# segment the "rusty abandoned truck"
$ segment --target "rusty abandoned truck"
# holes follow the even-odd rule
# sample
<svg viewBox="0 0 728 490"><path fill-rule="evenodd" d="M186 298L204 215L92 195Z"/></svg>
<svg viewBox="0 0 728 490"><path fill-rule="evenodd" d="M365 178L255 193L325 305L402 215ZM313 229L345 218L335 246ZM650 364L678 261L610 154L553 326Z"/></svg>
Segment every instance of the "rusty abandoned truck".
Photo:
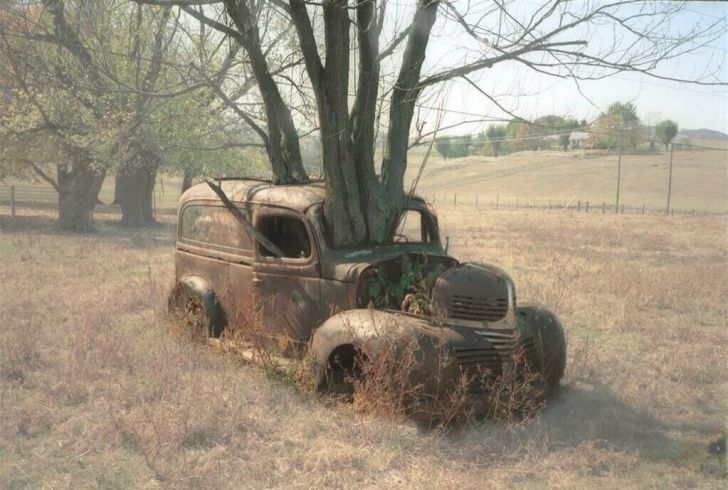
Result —
<svg viewBox="0 0 728 490"><path fill-rule="evenodd" d="M453 360L452 373L483 373L496 378L512 361L516 350L540 375L541 383L552 389L558 385L565 369L566 345L563 327L556 316L538 305L517 303L515 284L505 272L488 264L462 263L450 256L441 241L436 213L421 197L410 197L390 243L376 247L343 250L332 248L327 242L323 218L325 188L322 183L279 185L257 180L228 178L192 186L179 199L175 263L175 286L169 298L169 311L185 315L194 311L197 326L205 335L220 336L235 308L264 304L260 311L263 334L285 346L283 352L293 356L307 355L313 362L312 376L320 387L328 386L332 378L354 372L365 343L375 346L381 337L388 344L418 339L421 380L430 380L438 345L444 345ZM417 281L406 282L407 277L429 278L430 283L417 291ZM476 395L482 387L482 379L468 389Z"/></svg>

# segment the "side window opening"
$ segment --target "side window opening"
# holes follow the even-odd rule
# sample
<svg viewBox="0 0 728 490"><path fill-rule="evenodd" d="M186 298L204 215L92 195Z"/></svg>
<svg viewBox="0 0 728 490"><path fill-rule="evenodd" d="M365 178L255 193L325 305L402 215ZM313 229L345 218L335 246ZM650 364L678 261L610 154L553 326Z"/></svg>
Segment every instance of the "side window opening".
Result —
<svg viewBox="0 0 728 490"><path fill-rule="evenodd" d="M252 251L252 241L231 213L224 207L203 205L191 205L184 208L180 224L181 230L180 236L184 239L211 245L245 251Z"/></svg>
<svg viewBox="0 0 728 490"><path fill-rule="evenodd" d="M307 258L311 256L311 246L310 239L305 224L299 219L295 217L285 216L266 216L259 219L257 227L262 234L281 249L285 258L297 258L295 259ZM273 257L276 256L262 245L258 244L261 255L266 256Z"/></svg>
<svg viewBox="0 0 728 490"><path fill-rule="evenodd" d="M407 209L401 215L393 241L396 243L427 243L431 242L432 238L426 217L420 211L411 209Z"/></svg>

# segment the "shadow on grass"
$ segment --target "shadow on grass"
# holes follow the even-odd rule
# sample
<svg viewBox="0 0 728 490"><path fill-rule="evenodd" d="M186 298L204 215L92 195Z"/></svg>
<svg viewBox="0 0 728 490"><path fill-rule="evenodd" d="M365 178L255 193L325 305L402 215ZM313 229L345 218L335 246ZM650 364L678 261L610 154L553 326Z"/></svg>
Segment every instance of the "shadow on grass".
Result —
<svg viewBox="0 0 728 490"><path fill-rule="evenodd" d="M151 226L136 228L127 228L120 225L118 219L110 214L104 214L94 221L94 229L85 233L71 232L58 229L56 225L56 216L52 213L40 213L34 212L30 214L19 214L13 219L7 214L0 215L0 233L7 236L20 235L28 236L39 235L49 235L73 237L91 237L95 239L112 241L117 244L127 243L131 248L145 248L159 246L166 246L173 247L175 242L175 223L168 218Z"/></svg>
<svg viewBox="0 0 728 490"><path fill-rule="evenodd" d="M624 402L606 385L595 382L564 386L556 397L549 400L544 410L533 420L513 425L503 422L488 420L481 421L477 428L449 433L446 438L447 444L443 449L450 457L461 458L466 465L474 459L499 464L521 460L527 455L543 456L564 454L563 458L572 458L573 454L583 452L587 454L597 448L615 453L637 453L640 459L658 464L689 466L695 461L683 461L689 441L667 435L679 429L660 420L646 409L632 406ZM596 460L594 472L602 472L601 464ZM473 451L461 452L461 447L470 447Z"/></svg>
<svg viewBox="0 0 728 490"><path fill-rule="evenodd" d="M638 450L643 457L656 462L672 460L680 453L681 442L666 436L673 428L650 413L648 409L631 406L623 401L606 385L597 383L564 386L558 396L548 404L542 415L542 427L549 435L549 439L559 446L577 446L588 441L601 441L617 450Z"/></svg>

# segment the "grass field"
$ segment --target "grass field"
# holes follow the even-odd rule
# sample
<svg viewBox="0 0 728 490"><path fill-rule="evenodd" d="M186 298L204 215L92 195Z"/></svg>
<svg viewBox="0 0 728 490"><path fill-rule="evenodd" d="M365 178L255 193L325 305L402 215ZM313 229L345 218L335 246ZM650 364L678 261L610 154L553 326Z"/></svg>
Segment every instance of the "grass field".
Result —
<svg viewBox="0 0 728 490"><path fill-rule="evenodd" d="M418 187L418 191L451 204L453 194L457 194L460 203L473 203L477 194L482 204L491 205L498 195L502 204L513 205L518 197L520 205L534 203L543 208L551 199L554 206L579 200L601 207L602 201L611 206L615 201L617 174L617 157L616 153L569 151L520 152L496 158L481 155L445 160L433 150ZM689 212L693 210L722 213L728 211L728 150L688 150L674 152L672 206L675 210ZM669 155L664 153L632 155L628 153L622 156L621 193L620 202L628 207L640 208L644 205L648 211L664 210L666 205ZM411 152L406 183L415 178L426 149L421 147ZM721 147L719 142L710 142L712 147Z"/></svg>
<svg viewBox="0 0 728 490"><path fill-rule="evenodd" d="M97 213L99 232L84 237L54 232L51 215L24 209L14 230L3 216L0 248L0 488L207 488L211 487L514 488L554 487L573 488L725 488L726 458L708 454L706 445L726 431L728 408L728 309L728 239L724 217L593 215L535 210L500 211L444 208L439 215L454 257L493 263L510 271L517 285L519 299L540 301L560 315L568 331L569 359L563 392L534 420L523 424L486 422L481 426L447 435L420 432L412 423L360 414L348 405L312 398L233 357L183 342L163 327L164 300L172 277L173 222L164 214L160 228L129 232L111 224L116 215Z"/></svg>

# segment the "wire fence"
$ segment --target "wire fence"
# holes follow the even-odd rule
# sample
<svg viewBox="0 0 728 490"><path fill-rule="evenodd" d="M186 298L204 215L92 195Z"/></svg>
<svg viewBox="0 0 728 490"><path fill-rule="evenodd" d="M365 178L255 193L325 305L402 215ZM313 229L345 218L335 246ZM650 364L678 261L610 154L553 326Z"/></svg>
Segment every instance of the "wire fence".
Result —
<svg viewBox="0 0 728 490"><path fill-rule="evenodd" d="M29 185L12 186L0 185L0 204L7 205L44 204L58 204L58 194L53 188Z"/></svg>
<svg viewBox="0 0 728 490"><path fill-rule="evenodd" d="M422 197L436 208L467 208L479 210L504 210L531 209L609 214L633 214L650 215L659 214L664 215L668 214L666 207L661 207L632 203L616 205L606 201L578 199L575 196L569 199L558 199L500 195L444 193L423 193ZM694 208L688 209L670 207L669 215L682 214L728 216L728 211L713 211Z"/></svg>
<svg viewBox="0 0 728 490"><path fill-rule="evenodd" d="M575 196L569 199L558 199L517 196L509 196L497 194L425 193L420 195L437 208L459 208L481 210L503 210L534 209L554 211L563 211L596 214L666 215L666 208L634 203L621 204L617 207L612 203L590 199L579 199ZM17 208L34 207L58 208L58 194L53 188L30 185L0 185L0 206L8 208L12 217L16 215ZM726 211L722 212L697 209L679 209L671 208L669 214L720 215L728 215ZM164 193L165 201L176 200L178 196L169 189ZM155 209L161 200L155 193Z"/></svg>

